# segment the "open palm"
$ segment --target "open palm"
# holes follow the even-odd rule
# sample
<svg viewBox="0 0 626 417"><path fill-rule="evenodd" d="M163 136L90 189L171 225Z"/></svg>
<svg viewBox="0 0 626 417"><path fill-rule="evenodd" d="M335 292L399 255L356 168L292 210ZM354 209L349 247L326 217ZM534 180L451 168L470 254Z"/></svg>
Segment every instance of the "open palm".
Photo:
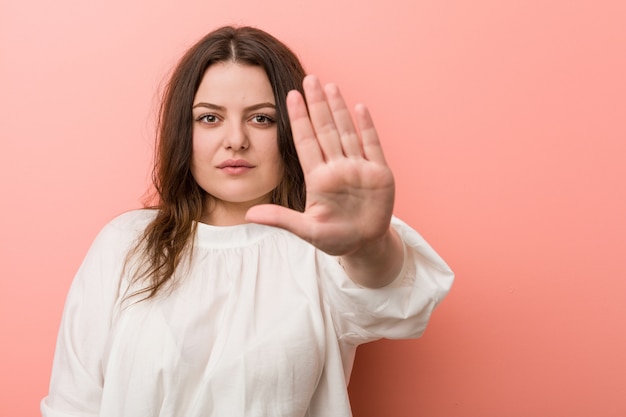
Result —
<svg viewBox="0 0 626 417"><path fill-rule="evenodd" d="M331 84L323 88L315 76L307 76L303 83L308 111L303 96L296 91L290 92L286 100L296 148L304 172L307 194L305 211L302 213L275 205L261 205L251 208L246 216L249 221L271 225L286 229L331 255L346 255L381 237L388 231L394 203L394 181L392 172L386 164L378 136L368 111L362 104L355 107L355 116L359 130L355 128L349 111L337 87Z"/></svg>

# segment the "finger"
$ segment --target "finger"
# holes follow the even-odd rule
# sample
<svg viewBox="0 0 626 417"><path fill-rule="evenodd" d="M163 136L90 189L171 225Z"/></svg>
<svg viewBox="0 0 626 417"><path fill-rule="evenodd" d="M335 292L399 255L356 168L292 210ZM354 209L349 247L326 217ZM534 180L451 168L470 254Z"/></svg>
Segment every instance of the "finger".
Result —
<svg viewBox="0 0 626 417"><path fill-rule="evenodd" d="M274 204L262 204L251 207L247 212L245 219L250 222L255 223L282 228L300 237L305 240L310 241L310 235L304 215L300 212L281 206Z"/></svg>
<svg viewBox="0 0 626 417"><path fill-rule="evenodd" d="M359 104L355 107L355 112L357 123L361 135L364 155L368 160L385 164L384 154L380 143L379 138L369 111L366 106Z"/></svg>
<svg viewBox="0 0 626 417"><path fill-rule="evenodd" d="M316 166L324 162L324 158L313 128L311 124L303 97L298 91L294 90L288 93L286 100L287 108L291 126L294 143L304 174L309 172Z"/></svg>
<svg viewBox="0 0 626 417"><path fill-rule="evenodd" d="M303 87L309 112L309 116L325 160L327 160L343 156L342 148L339 134L324 91L317 77L310 75L303 80Z"/></svg>
<svg viewBox="0 0 626 417"><path fill-rule="evenodd" d="M343 152L347 157L362 157L362 148L359 137L352 120L352 117L340 92L339 88L334 84L327 84L324 89L340 139Z"/></svg>

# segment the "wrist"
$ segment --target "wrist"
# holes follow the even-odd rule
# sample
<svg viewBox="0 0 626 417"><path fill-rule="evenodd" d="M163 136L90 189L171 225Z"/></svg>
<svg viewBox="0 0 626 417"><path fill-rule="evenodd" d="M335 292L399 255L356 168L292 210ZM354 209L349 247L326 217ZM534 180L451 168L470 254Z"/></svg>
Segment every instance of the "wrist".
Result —
<svg viewBox="0 0 626 417"><path fill-rule="evenodd" d="M355 251L349 254L342 256L339 261L350 278L358 284L366 287L375 288L381 287L386 285L393 281L398 275L402 269L404 261L404 246L400 237L396 231L390 227L388 231L380 238L365 244Z"/></svg>

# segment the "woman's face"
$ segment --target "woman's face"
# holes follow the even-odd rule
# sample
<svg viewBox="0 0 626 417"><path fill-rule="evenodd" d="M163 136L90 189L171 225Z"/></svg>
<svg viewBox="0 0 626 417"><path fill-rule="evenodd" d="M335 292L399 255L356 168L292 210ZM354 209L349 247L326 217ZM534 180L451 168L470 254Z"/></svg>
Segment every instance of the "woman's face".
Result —
<svg viewBox="0 0 626 417"><path fill-rule="evenodd" d="M257 204L270 202L270 194L282 179L283 165L278 149L277 136L276 111L273 91L265 71L261 67L225 62L212 65L205 72L193 102L193 139L191 172L198 185L212 196L214 204L207 205L211 212L204 213L202 221L217 225L244 223L243 217L248 208Z"/></svg>

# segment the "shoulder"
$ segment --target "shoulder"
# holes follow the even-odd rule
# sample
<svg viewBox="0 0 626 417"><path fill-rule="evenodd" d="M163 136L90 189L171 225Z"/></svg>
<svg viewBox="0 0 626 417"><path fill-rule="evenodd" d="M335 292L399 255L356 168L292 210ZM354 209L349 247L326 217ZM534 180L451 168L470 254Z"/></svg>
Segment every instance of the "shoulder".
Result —
<svg viewBox="0 0 626 417"><path fill-rule="evenodd" d="M108 222L100 231L96 239L96 243L107 245L114 245L124 247L133 242L140 236L151 221L155 218L157 211L150 209L138 209L126 212L119 215Z"/></svg>
<svg viewBox="0 0 626 417"><path fill-rule="evenodd" d="M138 209L125 212L112 219L105 227L115 228L115 229L131 231L136 230L143 231L148 224L156 217L157 211L156 209Z"/></svg>

